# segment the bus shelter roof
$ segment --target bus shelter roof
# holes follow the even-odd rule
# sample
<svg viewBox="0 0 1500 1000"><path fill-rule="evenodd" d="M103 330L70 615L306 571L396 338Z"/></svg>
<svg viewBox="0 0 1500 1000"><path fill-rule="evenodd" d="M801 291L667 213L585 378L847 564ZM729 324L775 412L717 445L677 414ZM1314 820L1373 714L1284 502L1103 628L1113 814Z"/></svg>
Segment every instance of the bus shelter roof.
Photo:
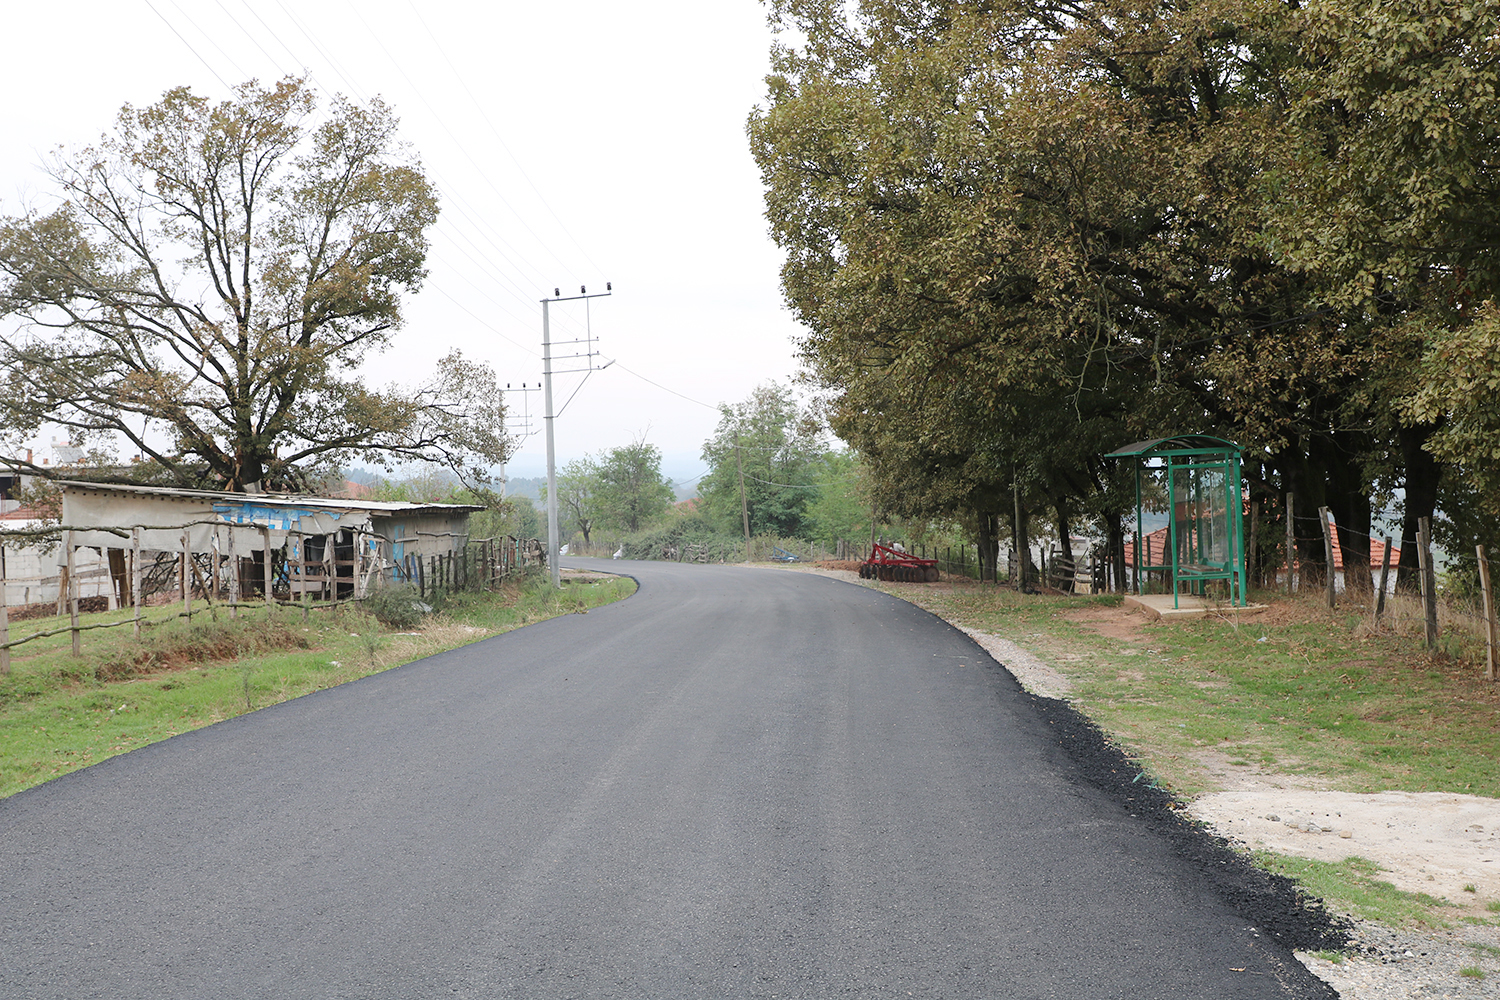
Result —
<svg viewBox="0 0 1500 1000"><path fill-rule="evenodd" d="M1242 450L1239 445L1223 439L1207 435L1189 434L1143 441L1125 445L1102 457L1109 459L1123 459L1128 458L1147 459L1157 456L1182 455L1215 455L1240 454Z"/></svg>

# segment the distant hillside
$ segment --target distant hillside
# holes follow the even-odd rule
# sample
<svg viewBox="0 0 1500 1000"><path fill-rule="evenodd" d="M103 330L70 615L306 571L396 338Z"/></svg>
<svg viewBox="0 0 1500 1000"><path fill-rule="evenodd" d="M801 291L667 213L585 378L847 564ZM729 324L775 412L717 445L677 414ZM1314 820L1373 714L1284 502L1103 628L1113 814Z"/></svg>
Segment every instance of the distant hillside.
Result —
<svg viewBox="0 0 1500 1000"><path fill-rule="evenodd" d="M530 498L535 501L540 502L546 482L545 477L535 478L511 477L506 481L505 490L507 496L517 496Z"/></svg>

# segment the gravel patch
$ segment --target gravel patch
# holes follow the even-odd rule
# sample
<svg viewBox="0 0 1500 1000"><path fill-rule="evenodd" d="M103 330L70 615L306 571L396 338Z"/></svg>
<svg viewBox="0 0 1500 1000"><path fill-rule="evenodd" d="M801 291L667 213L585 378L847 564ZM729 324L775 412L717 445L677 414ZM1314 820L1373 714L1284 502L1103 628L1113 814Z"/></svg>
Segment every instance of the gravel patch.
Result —
<svg viewBox="0 0 1500 1000"><path fill-rule="evenodd" d="M1413 1000L1417 998L1494 998L1500 995L1500 928L1468 926L1457 930L1432 932L1394 929L1372 922L1356 921L1351 931L1350 952L1337 963L1306 952L1295 953L1309 970L1336 989L1344 1000Z"/></svg>

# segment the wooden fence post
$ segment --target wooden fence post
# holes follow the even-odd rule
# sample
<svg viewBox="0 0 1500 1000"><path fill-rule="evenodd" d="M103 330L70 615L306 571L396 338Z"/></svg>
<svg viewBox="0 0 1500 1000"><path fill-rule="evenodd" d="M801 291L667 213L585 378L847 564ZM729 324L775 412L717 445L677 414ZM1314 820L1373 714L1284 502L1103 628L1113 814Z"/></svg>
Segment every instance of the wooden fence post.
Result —
<svg viewBox="0 0 1500 1000"><path fill-rule="evenodd" d="M1418 548L1421 589L1424 611L1424 627L1426 648L1432 649L1436 648L1438 634L1435 586L1435 576L1430 548L1430 518L1419 518L1418 537Z"/></svg>
<svg viewBox="0 0 1500 1000"><path fill-rule="evenodd" d="M1334 552L1332 538L1332 532L1329 521L1329 511L1326 507L1319 507L1319 519L1325 545L1326 583L1326 599L1328 607L1332 610L1336 605L1336 580Z"/></svg>
<svg viewBox="0 0 1500 1000"><path fill-rule="evenodd" d="M1294 495L1291 491L1286 496L1286 540L1285 544L1286 552L1286 583L1288 596L1292 594L1294 589L1295 539L1294 514Z"/></svg>
<svg viewBox="0 0 1500 1000"><path fill-rule="evenodd" d="M228 529L227 542L227 556L229 572L229 588L230 618L236 618L240 599L240 579L238 561L236 553L234 528L232 524Z"/></svg>
<svg viewBox="0 0 1500 1000"><path fill-rule="evenodd" d="M68 607L70 611L72 654L76 657L81 656L81 634L78 628L79 622L79 609L78 588L75 571L75 549L73 543L73 532L68 530L65 534Z"/></svg>
<svg viewBox="0 0 1500 1000"><path fill-rule="evenodd" d="M191 617L191 596L189 570L190 552L189 533L184 529L182 536L182 552L180 566L180 582L184 611L190 623Z"/></svg>
<svg viewBox="0 0 1500 1000"><path fill-rule="evenodd" d="M1490 573L1485 546L1477 545L1476 550L1481 583L1486 629L1486 647L1487 651L1485 679L1492 682L1496 680L1497 662L1497 645L1500 645L1500 627L1497 622L1491 587ZM4 609L0 609L1 616Z"/></svg>
<svg viewBox="0 0 1500 1000"><path fill-rule="evenodd" d="M270 528L267 524L261 527L264 550L263 577L264 599L268 611L272 604L273 573Z"/></svg>
<svg viewBox="0 0 1500 1000"><path fill-rule="evenodd" d="M1384 539L1384 549L1380 579L1379 592L1376 597L1375 616L1377 624L1383 613L1387 590L1391 560L1392 544L1393 539L1388 534Z"/></svg>
<svg viewBox="0 0 1500 1000"><path fill-rule="evenodd" d="M140 635L141 609L141 591L143 574L141 564L140 526L133 526L132 531L131 570L131 582L133 618L133 629L134 637L138 639Z"/></svg>
<svg viewBox="0 0 1500 1000"><path fill-rule="evenodd" d="M308 621L310 616L310 588L307 573L307 563L305 545L307 536L298 532L289 536L289 545L291 539L295 538L297 557L298 577L301 589L301 601L303 621Z"/></svg>

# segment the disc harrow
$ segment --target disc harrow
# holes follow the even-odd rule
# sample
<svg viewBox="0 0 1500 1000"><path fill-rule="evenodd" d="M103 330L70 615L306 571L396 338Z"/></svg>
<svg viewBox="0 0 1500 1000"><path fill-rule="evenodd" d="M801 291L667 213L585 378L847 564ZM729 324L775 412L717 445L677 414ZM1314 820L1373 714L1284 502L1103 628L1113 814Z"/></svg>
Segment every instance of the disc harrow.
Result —
<svg viewBox="0 0 1500 1000"><path fill-rule="evenodd" d="M936 559L923 559L904 551L877 543L873 545L870 557L860 565L859 576L863 579L875 579L892 582L935 582L939 580L939 572Z"/></svg>

